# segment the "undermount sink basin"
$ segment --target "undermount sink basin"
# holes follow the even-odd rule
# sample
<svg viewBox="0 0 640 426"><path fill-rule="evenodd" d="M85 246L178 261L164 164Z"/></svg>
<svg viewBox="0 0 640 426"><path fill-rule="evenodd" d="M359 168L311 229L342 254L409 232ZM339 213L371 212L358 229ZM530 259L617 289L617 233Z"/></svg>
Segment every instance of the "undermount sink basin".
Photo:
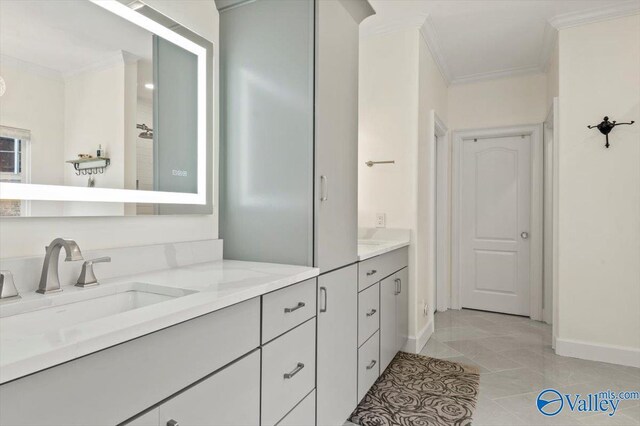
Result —
<svg viewBox="0 0 640 426"><path fill-rule="evenodd" d="M60 330L86 322L92 321L116 315L191 294L195 291L142 283L109 284L87 289L69 288L61 293L43 297L39 296L13 304L0 306L0 335L3 341L7 338L47 333L56 330Z"/></svg>

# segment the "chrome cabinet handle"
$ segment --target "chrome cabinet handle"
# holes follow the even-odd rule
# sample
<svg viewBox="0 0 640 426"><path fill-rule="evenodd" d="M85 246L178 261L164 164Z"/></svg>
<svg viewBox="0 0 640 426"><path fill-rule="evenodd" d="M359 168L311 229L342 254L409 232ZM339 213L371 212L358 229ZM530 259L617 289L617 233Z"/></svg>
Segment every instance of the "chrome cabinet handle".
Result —
<svg viewBox="0 0 640 426"><path fill-rule="evenodd" d="M300 362L298 362L296 367L295 368L295 369L288 373L285 373L284 375L284 379L290 379L293 377L304 368L304 364Z"/></svg>
<svg viewBox="0 0 640 426"><path fill-rule="evenodd" d="M290 313L295 311L303 307L305 307L305 303L303 302L298 302L298 303L295 307L291 308L285 308L284 311L286 313Z"/></svg>
<svg viewBox="0 0 640 426"><path fill-rule="evenodd" d="M520 234L522 239L526 239L525 240L529 238L529 233L525 231Z"/></svg>
<svg viewBox="0 0 640 426"><path fill-rule="evenodd" d="M394 295L399 295L401 292L401 279L396 278L394 281L396 286L395 290Z"/></svg>
<svg viewBox="0 0 640 426"><path fill-rule="evenodd" d="M179 424L176 420L172 419L171 418L168 422L167 420L166 426L179 426Z"/></svg>
<svg viewBox="0 0 640 426"><path fill-rule="evenodd" d="M371 309L371 311L367 313L366 314L367 317L370 317L374 315L377 311L376 309Z"/></svg>
<svg viewBox="0 0 640 426"><path fill-rule="evenodd" d="M367 371L368 370L371 370L377 363L377 361L376 360L372 360L370 364L366 366Z"/></svg>
<svg viewBox="0 0 640 426"><path fill-rule="evenodd" d="M321 189L320 187L321 192L321 196L320 200L324 202L328 200L328 181L327 176L323 175L320 176L321 184Z"/></svg>
<svg viewBox="0 0 640 426"><path fill-rule="evenodd" d="M366 274L367 276L371 276L376 274L378 271L374 269L373 270L367 271Z"/></svg>
<svg viewBox="0 0 640 426"><path fill-rule="evenodd" d="M326 312L327 312L327 291L325 287L320 287L320 293L322 297L323 295L323 304L320 310L321 313Z"/></svg>

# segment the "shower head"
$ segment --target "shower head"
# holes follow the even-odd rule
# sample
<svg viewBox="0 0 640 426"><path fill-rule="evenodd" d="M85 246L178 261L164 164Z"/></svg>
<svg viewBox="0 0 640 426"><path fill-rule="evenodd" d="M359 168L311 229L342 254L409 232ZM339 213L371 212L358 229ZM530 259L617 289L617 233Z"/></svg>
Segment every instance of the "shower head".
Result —
<svg viewBox="0 0 640 426"><path fill-rule="evenodd" d="M147 139L153 139L153 129L149 128L146 124L137 124L135 128L143 130L139 135L140 138Z"/></svg>

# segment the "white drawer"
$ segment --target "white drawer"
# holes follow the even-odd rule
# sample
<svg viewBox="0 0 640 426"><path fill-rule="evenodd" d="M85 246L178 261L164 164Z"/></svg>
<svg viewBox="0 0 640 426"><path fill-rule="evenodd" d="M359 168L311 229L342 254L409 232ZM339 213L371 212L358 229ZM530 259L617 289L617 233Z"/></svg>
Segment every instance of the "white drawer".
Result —
<svg viewBox="0 0 640 426"><path fill-rule="evenodd" d="M316 279L314 278L303 282L292 285L274 292L267 294L262 297L262 344L266 343L316 315Z"/></svg>
<svg viewBox="0 0 640 426"><path fill-rule="evenodd" d="M360 402L370 388L375 382L379 376L379 333L377 332L366 342L358 349L358 400Z"/></svg>
<svg viewBox="0 0 640 426"><path fill-rule="evenodd" d="M375 283L403 268L408 266L408 247L404 247L372 258L371 258L358 263L358 277L359 291L363 290Z"/></svg>
<svg viewBox="0 0 640 426"><path fill-rule="evenodd" d="M262 412L261 417L263 426L269 426L274 425L299 403L315 386L315 360L316 322L314 318L265 345L262 351Z"/></svg>
<svg viewBox="0 0 640 426"><path fill-rule="evenodd" d="M301 402L279 422L277 426L315 426L316 422L315 416L316 402L315 390L306 396L302 402Z"/></svg>
<svg viewBox="0 0 640 426"><path fill-rule="evenodd" d="M376 284L359 293L358 298L358 346L360 346L379 329L380 308L379 307L379 285L377 282Z"/></svg>

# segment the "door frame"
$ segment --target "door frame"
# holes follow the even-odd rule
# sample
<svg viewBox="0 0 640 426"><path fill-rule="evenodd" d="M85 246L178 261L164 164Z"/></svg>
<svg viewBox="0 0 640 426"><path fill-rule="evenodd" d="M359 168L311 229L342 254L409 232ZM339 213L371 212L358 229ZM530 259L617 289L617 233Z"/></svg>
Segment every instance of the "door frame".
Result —
<svg viewBox="0 0 640 426"><path fill-rule="evenodd" d="M531 136L531 221L529 230L530 236L530 275L529 279L530 295L530 317L534 320L542 320L542 301L543 283L542 276L543 254L543 163L542 124L517 126L483 129L455 131L452 137L453 152L452 159L452 211L453 215L452 232L452 275L451 308L456 309L461 309L460 261L461 255L460 232L461 224L460 208L461 204L462 144L465 140L517 136Z"/></svg>
<svg viewBox="0 0 640 426"><path fill-rule="evenodd" d="M434 255L431 263L436 267L432 272L432 281L435 287L436 297L434 309L438 311L446 311L450 305L450 294L449 287L451 271L451 252L450 229L451 220L450 183L450 140L447 127L434 110L431 110L434 124L434 151L432 156L433 160L430 179L432 187L430 205L433 206L431 216L434 221L430 224L432 237L430 252ZM438 200L439 193L443 198Z"/></svg>

